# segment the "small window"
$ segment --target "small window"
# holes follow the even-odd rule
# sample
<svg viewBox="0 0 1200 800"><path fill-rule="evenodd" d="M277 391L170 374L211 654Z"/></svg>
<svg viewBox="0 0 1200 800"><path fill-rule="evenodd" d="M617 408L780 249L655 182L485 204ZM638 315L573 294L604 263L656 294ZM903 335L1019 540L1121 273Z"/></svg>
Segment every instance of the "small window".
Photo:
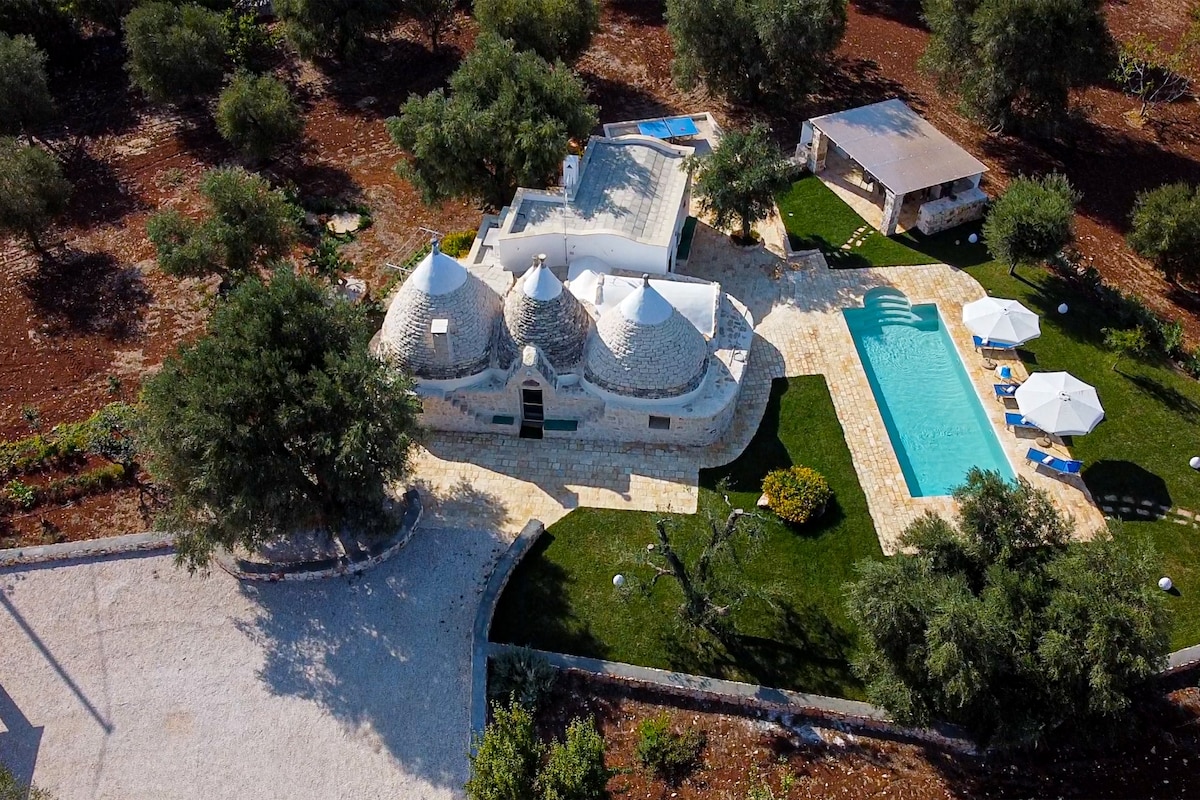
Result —
<svg viewBox="0 0 1200 800"><path fill-rule="evenodd" d="M543 429L551 431L555 431L574 432L578 430L578 420L546 419L543 424Z"/></svg>
<svg viewBox="0 0 1200 800"><path fill-rule="evenodd" d="M514 416L504 415L494 415L492 418L492 424L510 426L514 424L515 420Z"/></svg>
<svg viewBox="0 0 1200 800"><path fill-rule="evenodd" d="M669 430L671 427L671 417L655 416L649 416L649 429L654 430Z"/></svg>

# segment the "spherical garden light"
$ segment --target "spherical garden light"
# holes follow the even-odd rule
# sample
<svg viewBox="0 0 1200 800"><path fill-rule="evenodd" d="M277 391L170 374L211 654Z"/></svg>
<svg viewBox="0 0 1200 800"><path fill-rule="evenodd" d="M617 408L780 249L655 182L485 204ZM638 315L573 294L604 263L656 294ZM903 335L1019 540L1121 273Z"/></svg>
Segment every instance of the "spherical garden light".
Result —
<svg viewBox="0 0 1200 800"><path fill-rule="evenodd" d="M623 587L626 581L625 577L621 574L616 574L612 580L614 587L619 588Z"/></svg>
<svg viewBox="0 0 1200 800"><path fill-rule="evenodd" d="M1200 470L1200 456L1194 456L1189 459L1189 464L1193 469Z"/></svg>
<svg viewBox="0 0 1200 800"><path fill-rule="evenodd" d="M1058 314L1066 314L1069 309L1068 305L1065 303L1061 303L1057 308Z"/></svg>
<svg viewBox="0 0 1200 800"><path fill-rule="evenodd" d="M1162 590L1168 592L1173 588L1173 582L1169 577L1165 576L1160 578L1158 582L1158 587Z"/></svg>
<svg viewBox="0 0 1200 800"><path fill-rule="evenodd" d="M971 233L968 237L968 242L971 244L976 244L979 240L979 236L975 233Z"/></svg>

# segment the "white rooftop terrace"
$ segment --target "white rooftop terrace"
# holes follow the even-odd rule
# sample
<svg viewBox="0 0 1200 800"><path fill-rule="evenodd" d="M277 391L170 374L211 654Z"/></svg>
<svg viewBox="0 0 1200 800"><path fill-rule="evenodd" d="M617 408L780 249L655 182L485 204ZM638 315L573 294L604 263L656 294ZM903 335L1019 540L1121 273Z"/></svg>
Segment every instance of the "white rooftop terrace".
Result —
<svg viewBox="0 0 1200 800"><path fill-rule="evenodd" d="M568 200L561 191L519 190L509 213L503 234L508 236L558 234L614 233L631 240L652 245L669 246L678 220L678 213L688 189L688 176L682 161L695 150L690 147L674 145L652 137L636 135L611 138L593 137L585 151L580 170L579 182L573 197Z"/></svg>

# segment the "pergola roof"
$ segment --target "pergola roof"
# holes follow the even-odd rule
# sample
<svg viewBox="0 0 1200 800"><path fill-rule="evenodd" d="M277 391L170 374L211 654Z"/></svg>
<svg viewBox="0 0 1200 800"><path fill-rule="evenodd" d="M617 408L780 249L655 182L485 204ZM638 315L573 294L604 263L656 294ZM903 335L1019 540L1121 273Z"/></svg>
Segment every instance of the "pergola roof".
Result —
<svg viewBox="0 0 1200 800"><path fill-rule="evenodd" d="M898 99L886 101L814 118L810 122L888 189L899 195L977 175L987 170L986 166L976 159Z"/></svg>

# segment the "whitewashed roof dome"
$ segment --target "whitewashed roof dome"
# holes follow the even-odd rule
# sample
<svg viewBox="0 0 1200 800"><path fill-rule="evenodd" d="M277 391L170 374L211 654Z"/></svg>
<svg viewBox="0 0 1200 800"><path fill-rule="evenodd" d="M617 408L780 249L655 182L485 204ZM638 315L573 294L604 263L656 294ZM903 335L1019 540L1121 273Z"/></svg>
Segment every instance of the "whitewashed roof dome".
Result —
<svg viewBox="0 0 1200 800"><path fill-rule="evenodd" d="M392 301L384 320L380 337L380 349L383 354L394 358L400 368L418 377L429 379L455 379L476 374L489 367L493 334L500 312L500 297L456 260L441 252L435 240L430 252L411 273Z"/></svg>
<svg viewBox="0 0 1200 800"><path fill-rule="evenodd" d="M597 324L596 335L589 341L585 362L585 376L588 381L604 389L620 395L649 399L676 397L696 389L703 380L707 368L708 343L696 328L644 279L642 284L618 305L603 315Z"/></svg>
<svg viewBox="0 0 1200 800"><path fill-rule="evenodd" d="M536 263L511 289L505 298L498 356L502 365L510 364L524 346L533 345L539 348L553 367L563 369L576 365L582 358L590 326L590 316L578 299L570 291L565 291L562 283L550 270L540 263Z"/></svg>

